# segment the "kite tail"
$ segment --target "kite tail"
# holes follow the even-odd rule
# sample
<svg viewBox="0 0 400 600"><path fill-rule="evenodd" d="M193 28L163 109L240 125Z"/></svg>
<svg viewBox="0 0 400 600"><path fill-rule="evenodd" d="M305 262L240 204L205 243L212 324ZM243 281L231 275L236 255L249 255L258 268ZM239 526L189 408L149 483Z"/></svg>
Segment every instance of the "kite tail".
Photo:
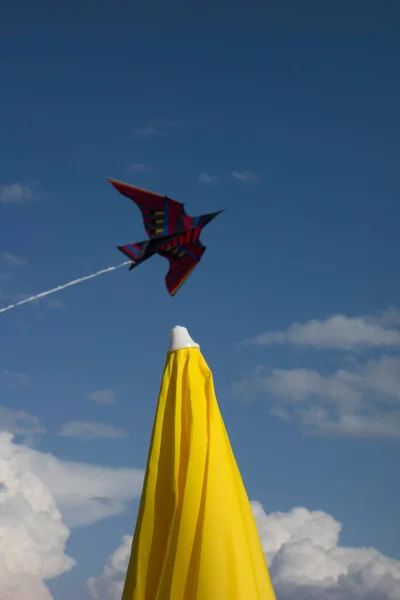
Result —
<svg viewBox="0 0 400 600"><path fill-rule="evenodd" d="M0 309L0 313L2 313L17 307L24 304L37 300L41 298L82 282L96 277L103 274L116 270L131 263L131 261L126 261L121 264L104 269L96 272L92 274L69 282L33 296L31 296L16 303L7 306Z"/></svg>

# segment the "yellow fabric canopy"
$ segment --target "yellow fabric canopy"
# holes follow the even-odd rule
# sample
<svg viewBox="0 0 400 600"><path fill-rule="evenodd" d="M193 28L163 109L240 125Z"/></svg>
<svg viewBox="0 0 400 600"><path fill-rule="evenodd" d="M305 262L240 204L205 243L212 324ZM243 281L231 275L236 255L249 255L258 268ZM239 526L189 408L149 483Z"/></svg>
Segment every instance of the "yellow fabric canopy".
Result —
<svg viewBox="0 0 400 600"><path fill-rule="evenodd" d="M122 600L276 600L250 505L215 396L212 374L198 347L184 347L168 353L161 385L140 506Z"/></svg>

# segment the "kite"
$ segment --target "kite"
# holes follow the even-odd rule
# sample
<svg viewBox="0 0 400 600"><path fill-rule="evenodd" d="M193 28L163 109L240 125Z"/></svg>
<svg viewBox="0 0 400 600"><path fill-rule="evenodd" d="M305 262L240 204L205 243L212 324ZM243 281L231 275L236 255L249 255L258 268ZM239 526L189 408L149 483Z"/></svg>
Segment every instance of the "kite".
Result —
<svg viewBox="0 0 400 600"><path fill-rule="evenodd" d="M219 214L223 211L202 215L198 217L191 217L186 214L183 204L164 196L114 180L108 179L117 190L137 204L142 213L145 227L149 240L117 247L130 259L118 265L107 268L21 300L0 309L1 314L24 304L33 302L82 282L116 270L128 265L130 270L142 263L152 256L158 254L169 260L169 268L166 278L166 284L169 294L173 297L200 261L206 248L200 241L199 237L202 229Z"/></svg>
<svg viewBox="0 0 400 600"><path fill-rule="evenodd" d="M174 296L201 260L206 248L200 241L199 237L202 229L223 211L192 217L186 214L183 204L164 196L121 182L112 179L108 179L118 192L132 200L138 207L142 213L145 229L149 237L146 241L118 246L119 250L131 260L130 270L157 254L166 258L169 262L169 269L165 280L167 289L170 295Z"/></svg>

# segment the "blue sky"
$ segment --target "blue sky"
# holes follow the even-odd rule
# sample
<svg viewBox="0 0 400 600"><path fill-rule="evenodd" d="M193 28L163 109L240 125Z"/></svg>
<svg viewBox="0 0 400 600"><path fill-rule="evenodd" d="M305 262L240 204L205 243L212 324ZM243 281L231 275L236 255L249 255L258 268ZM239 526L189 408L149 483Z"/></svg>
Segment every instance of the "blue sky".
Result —
<svg viewBox="0 0 400 600"><path fill-rule="evenodd" d="M134 2L97 3L84 1L61 6L48 2L12 4L4 10L0 30L0 127L2 146L0 169L0 294L1 306L123 261L116 245L145 239L140 212L105 181L108 176L166 194L184 203L191 216L227 208L201 235L207 251L199 267L173 299L163 286L167 263L158 257L132 272L122 269L0 315L0 403L10 411L26 411L35 440L25 438L15 424L23 418L4 412L2 427L17 434L15 441L65 461L85 462L115 469L144 469L170 328L178 323L187 326L213 371L219 403L250 498L261 502L266 513L301 507L324 511L343 524L340 545L374 547L385 555L400 560L399 485L396 471L399 460L398 392L400 280L398 276L399 240L399 40L395 25L400 15L395 3L337 2L328 7L322 2L170 3ZM100 574L109 555L134 528L137 501L127 494L117 515L71 531L66 552L78 562L73 570L47 583L55 600L86 599L85 579ZM71 421L106 424L126 433L126 437L83 439L57 434ZM376 421L389 414L380 431L361 420L347 430L339 416L363 396L359 416L372 410ZM314 409L329 406L331 421L318 413L310 432L303 429L309 413L295 414L300 394ZM100 404L86 395L109 390L108 403ZM281 339L253 340L264 332L282 332ZM297 322L297 334L285 331ZM382 382L394 382L389 392Z"/></svg>

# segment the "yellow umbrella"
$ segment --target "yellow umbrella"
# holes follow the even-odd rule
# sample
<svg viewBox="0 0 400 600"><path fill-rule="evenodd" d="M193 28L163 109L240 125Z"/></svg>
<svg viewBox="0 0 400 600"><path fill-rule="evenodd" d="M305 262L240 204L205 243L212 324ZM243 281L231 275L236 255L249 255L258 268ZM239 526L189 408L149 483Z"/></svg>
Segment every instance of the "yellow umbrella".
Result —
<svg viewBox="0 0 400 600"><path fill-rule="evenodd" d="M161 385L140 506L122 600L276 600L250 505L215 396L212 374L197 345L190 337L186 328L176 327L172 332L171 341Z"/></svg>

